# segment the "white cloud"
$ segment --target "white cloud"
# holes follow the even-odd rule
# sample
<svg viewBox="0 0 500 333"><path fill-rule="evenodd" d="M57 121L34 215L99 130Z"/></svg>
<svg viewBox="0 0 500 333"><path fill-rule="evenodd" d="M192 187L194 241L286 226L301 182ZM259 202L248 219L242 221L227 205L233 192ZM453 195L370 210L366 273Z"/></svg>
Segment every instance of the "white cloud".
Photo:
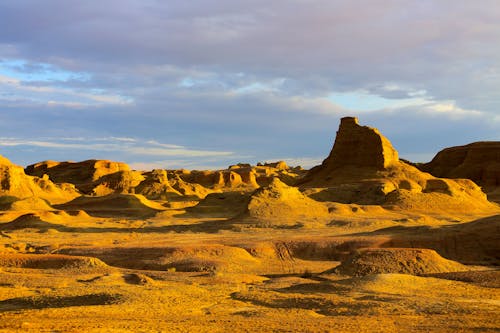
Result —
<svg viewBox="0 0 500 333"><path fill-rule="evenodd" d="M112 152L117 152L121 151L131 155L143 156L170 157L228 157L234 155L232 152L224 151L204 150L192 149L177 145L165 144L154 142L129 138L114 138L114 137L98 139L94 139L90 138L85 140L85 143L68 143L67 140L61 140L57 139L49 140L22 139L16 138L5 138L0 138L0 146L11 147L20 146L37 147L55 149L62 149L67 150L76 149L93 151Z"/></svg>
<svg viewBox="0 0 500 333"><path fill-rule="evenodd" d="M25 82L18 79L0 74L0 88L4 89L4 94L8 94L8 100L14 101L21 100L45 104L49 106L62 106L70 108L81 108L85 106L116 105L126 105L132 103L132 99L120 95L97 93L95 89L89 89L95 92L78 91L74 89L50 85L52 82L45 82L43 86L37 85L30 82Z"/></svg>

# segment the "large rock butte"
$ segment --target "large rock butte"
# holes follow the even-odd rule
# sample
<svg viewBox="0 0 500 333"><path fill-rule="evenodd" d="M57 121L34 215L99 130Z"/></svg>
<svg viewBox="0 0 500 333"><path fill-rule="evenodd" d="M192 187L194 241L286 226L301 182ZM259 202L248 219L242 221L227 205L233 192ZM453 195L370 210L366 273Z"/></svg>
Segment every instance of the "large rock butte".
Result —
<svg viewBox="0 0 500 333"><path fill-rule="evenodd" d="M317 200L374 205L397 206L404 209L430 211L443 211L451 213L455 211L471 212L498 210L497 206L487 201L486 196L477 185L467 179L441 179L421 171L415 167L399 160L397 152L388 140L374 128L359 125L357 119L353 117L342 118L335 142L331 152L321 165L312 168L299 184L304 193Z"/></svg>
<svg viewBox="0 0 500 333"><path fill-rule="evenodd" d="M380 170L384 170L395 163L399 161L398 153L393 147L389 140L382 135L377 129L366 126L360 126L356 117L345 117L342 118L332 151L325 161L323 162L322 167L331 170L346 166L368 167Z"/></svg>

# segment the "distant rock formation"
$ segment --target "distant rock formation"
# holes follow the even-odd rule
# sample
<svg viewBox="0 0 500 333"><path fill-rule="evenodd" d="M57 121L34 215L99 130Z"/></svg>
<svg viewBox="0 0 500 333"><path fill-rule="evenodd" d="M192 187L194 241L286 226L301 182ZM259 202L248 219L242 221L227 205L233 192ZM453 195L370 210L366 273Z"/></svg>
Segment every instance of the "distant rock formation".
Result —
<svg viewBox="0 0 500 333"><path fill-rule="evenodd" d="M477 142L462 146L458 146L447 148L441 151L433 158L431 162L419 165L417 166L423 171L428 172L437 177L456 178L466 178L470 179L487 190L490 190L500 186L500 142Z"/></svg>
<svg viewBox="0 0 500 333"><path fill-rule="evenodd" d="M52 204L66 202L74 198L79 195L73 185L64 183L64 184L55 185L47 176L37 177L26 175L22 167L12 163L7 159L0 156L0 205L8 203L12 207L16 206L15 201L31 198L38 198L31 200L31 204L37 206L42 206L47 207L47 203ZM24 206L28 201L23 204L18 205L19 207ZM47 201L44 206L43 201Z"/></svg>
<svg viewBox="0 0 500 333"><path fill-rule="evenodd" d="M342 118L333 149L327 159L319 166L312 168L299 184L303 191L314 199L322 201L332 201L344 203L369 204L392 206L397 206L404 209L428 210L442 210L450 212L454 210L469 211L493 210L498 208L486 200L486 196L477 185L468 179L453 180L436 178L398 159L398 154L389 141L375 129L359 125L357 119L352 117Z"/></svg>
<svg viewBox="0 0 500 333"><path fill-rule="evenodd" d="M47 174L50 179L56 183L70 183L75 185L78 190L85 194L92 194L105 195L114 192L123 192L127 193L130 188L138 185L143 180L139 173L132 172L127 164L119 162L104 160L88 160L80 162L67 162L45 161L27 166L25 172L30 175L40 177ZM97 186L97 193L92 193Z"/></svg>

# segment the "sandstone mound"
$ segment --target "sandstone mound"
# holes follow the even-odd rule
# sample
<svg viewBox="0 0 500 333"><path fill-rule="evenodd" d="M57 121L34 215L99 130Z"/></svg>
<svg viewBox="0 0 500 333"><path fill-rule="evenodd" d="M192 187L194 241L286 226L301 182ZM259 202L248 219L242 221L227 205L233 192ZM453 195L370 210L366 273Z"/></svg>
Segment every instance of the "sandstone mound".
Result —
<svg viewBox="0 0 500 333"><path fill-rule="evenodd" d="M204 198L209 194L214 192L214 190L209 189L199 184L195 183L190 183L186 182L180 177L176 177L171 183L172 188L176 190L176 191L184 196L193 197L200 199Z"/></svg>
<svg viewBox="0 0 500 333"><path fill-rule="evenodd" d="M28 166L25 170L28 174L40 177L46 175L53 181L57 183L72 183L81 193L100 196L115 193L134 193L134 188L145 179L139 171L132 171L128 165L124 163L105 160L87 160L80 162L64 162L46 161Z"/></svg>
<svg viewBox="0 0 500 333"><path fill-rule="evenodd" d="M418 166L423 170L432 174L437 177L456 178L467 178L472 180L478 184L487 187L495 187L500 186L500 142L477 142L466 145L447 148L441 151L428 163Z"/></svg>
<svg viewBox="0 0 500 333"><path fill-rule="evenodd" d="M87 160L80 162L66 162L46 161L30 165L26 169L27 174L40 177L46 174L56 183L71 183L77 185L77 187L96 181L103 176L122 171L131 171L128 165L124 163L104 160Z"/></svg>
<svg viewBox="0 0 500 333"><path fill-rule="evenodd" d="M385 247L414 247L434 249L448 258L462 262L467 264L496 266L500 265L500 215L496 215L469 222L442 226L438 228L418 230L418 227L412 227L402 228L398 231L392 234L390 241L384 244Z"/></svg>
<svg viewBox="0 0 500 333"><path fill-rule="evenodd" d="M7 223L0 224L0 230L11 230L30 229L47 230L55 227L52 223L45 221L37 214L30 213L26 214L20 216L12 221Z"/></svg>
<svg viewBox="0 0 500 333"><path fill-rule="evenodd" d="M292 168L287 165L285 161L277 161L279 162L263 163L265 164L258 163L256 167L252 167L256 177L256 181L259 186L265 186L269 185L274 178L278 178L284 183L288 185L295 185L306 173L306 171L300 167L296 167Z"/></svg>
<svg viewBox="0 0 500 333"><path fill-rule="evenodd" d="M165 271L204 272L212 273L217 272L245 273L252 272L259 267L261 261L257 258L255 258L242 248L234 246L213 244L204 244L200 245L182 245L166 247L127 247L103 248L99 247L91 248L67 248L61 249L61 253L71 255L97 257L110 265L117 267L132 269Z"/></svg>
<svg viewBox="0 0 500 333"><path fill-rule="evenodd" d="M146 178L135 188L135 193L143 195L149 199L156 200L167 200L173 197L178 197L182 195L181 193L173 188L169 182L166 171L164 170L157 169L150 172L145 173L142 175Z"/></svg>
<svg viewBox="0 0 500 333"><path fill-rule="evenodd" d="M0 163L0 197L4 196L13 197L20 199L32 198L33 197L43 199L50 203L59 203L68 201L78 196L78 194L74 187L68 184L64 184L56 185L46 177L39 178L26 175L22 167L13 164L5 158L1 156Z"/></svg>
<svg viewBox="0 0 500 333"><path fill-rule="evenodd" d="M270 184L255 191L248 202L247 209L243 216L246 223L250 223L262 227L267 227L280 226L284 227L305 226L303 222L312 223L317 222L324 223L328 215L328 209L324 204L311 199L304 195L296 188L287 185L275 178Z"/></svg>
<svg viewBox="0 0 500 333"><path fill-rule="evenodd" d="M308 193L312 193L311 197L318 200L371 205L375 204L414 210L447 212L484 213L497 211L498 207L487 201L486 196L479 187L469 180L460 179L454 180L436 178L398 159L398 154L389 141L375 129L359 125L355 117L342 118L333 149L327 159L319 166L312 168L299 185Z"/></svg>
<svg viewBox="0 0 500 333"><path fill-rule="evenodd" d="M130 284L141 285L152 285L154 284L154 280L148 276L138 273L129 273L131 274L127 274L123 277L126 282Z"/></svg>
<svg viewBox="0 0 500 333"><path fill-rule="evenodd" d="M176 271L195 272L208 272L212 273L219 272L226 272L239 273L252 271L252 267L258 266L259 260L251 256L248 252L243 249L238 247L218 245L209 245L200 247L191 247L187 246L172 248L161 258L162 264L166 269L175 269Z"/></svg>
<svg viewBox="0 0 500 333"><path fill-rule="evenodd" d="M480 186L487 192L490 200L500 202L497 194L500 188L500 142L477 142L466 145L447 148L441 151L429 163L417 165L422 170L428 172L437 177L456 178L465 178L470 179Z"/></svg>
<svg viewBox="0 0 500 333"><path fill-rule="evenodd" d="M266 163L262 165L264 166L277 169L280 170L288 170L289 168L285 161L278 161L276 162Z"/></svg>
<svg viewBox="0 0 500 333"><path fill-rule="evenodd" d="M89 257L72 256L64 255L29 254L0 254L0 267L32 268L33 269L83 269L104 268L109 267L103 262L97 258Z"/></svg>
<svg viewBox="0 0 500 333"><path fill-rule="evenodd" d="M101 196L106 195L113 193L135 193L135 187L139 185L144 179L143 175L137 171L120 171L115 173L106 175L101 177L90 185L89 189L91 195ZM93 190L90 190L91 186Z"/></svg>
<svg viewBox="0 0 500 333"><path fill-rule="evenodd" d="M16 199L12 200L12 197L2 197L0 201L4 202L0 206L2 210L18 211L49 211L54 209L47 203L47 201L37 197L33 197L22 199Z"/></svg>
<svg viewBox="0 0 500 333"><path fill-rule="evenodd" d="M232 218L237 216L245 211L247 206L250 194L244 191L228 191L223 193L213 193L208 195L197 204L192 207L187 208L186 210L190 215L199 216L207 216L221 218Z"/></svg>
<svg viewBox="0 0 500 333"><path fill-rule="evenodd" d="M65 210L82 210L92 216L152 216L158 212L167 209L158 203L148 200L143 195L125 194L111 194L104 196L97 197L87 196L81 196L70 202L56 206L58 209Z"/></svg>
<svg viewBox="0 0 500 333"><path fill-rule="evenodd" d="M278 178L288 185L292 185L306 173L301 167L291 168L283 161L277 162L264 164L260 163L255 166L244 163L229 166L227 170L208 171L169 170L168 175L171 179L181 178L185 183L196 184L214 190L252 190L258 187L269 185L273 178Z"/></svg>
<svg viewBox="0 0 500 333"><path fill-rule="evenodd" d="M228 170L208 171L199 171L195 170L191 171L181 170L174 170L170 171L173 178L179 178L188 183L200 185L206 188L213 189L232 189L250 187L258 187L255 178L255 174L252 172L251 167L233 166Z"/></svg>
<svg viewBox="0 0 500 333"><path fill-rule="evenodd" d="M354 276L363 276L373 274L393 273L417 275L448 272L465 271L469 270L466 266L454 261L448 260L442 257L433 250L427 249L399 248L381 248L379 249L366 249L355 253L340 265L333 270L336 273Z"/></svg>

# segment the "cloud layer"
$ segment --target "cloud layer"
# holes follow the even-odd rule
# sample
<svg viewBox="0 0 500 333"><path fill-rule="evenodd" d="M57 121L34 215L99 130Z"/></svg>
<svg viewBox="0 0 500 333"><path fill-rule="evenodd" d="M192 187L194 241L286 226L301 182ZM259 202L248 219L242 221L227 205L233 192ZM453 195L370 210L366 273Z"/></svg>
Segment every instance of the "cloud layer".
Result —
<svg viewBox="0 0 500 333"><path fill-rule="evenodd" d="M63 158L80 160L93 152L97 155L105 152L94 147L93 137L132 137L139 142L168 142L182 147L189 154L169 155L158 146L147 145L155 154L140 154L124 144L106 151L110 159L120 158L131 163L175 163L180 160L191 166L223 166L238 157L252 162L281 158L305 161L318 161L328 154L340 116L357 115L362 123L378 127L392 140L403 156L430 157L441 147L481 140L500 140L500 43L500 5L494 0L483 0L481 4L463 1L398 0L370 1L293 0L289 1L243 1L215 0L202 2L109 0L76 3L60 0L34 1L7 1L0 2L0 132L15 142L41 143L43 137L50 137ZM19 163L35 162L45 148L48 156L55 147L31 145L36 155L25 144L18 146L12 158ZM91 138L76 149L58 138L82 137ZM234 152L230 155L207 155L202 152ZM13 153L3 148L1 154Z"/></svg>

